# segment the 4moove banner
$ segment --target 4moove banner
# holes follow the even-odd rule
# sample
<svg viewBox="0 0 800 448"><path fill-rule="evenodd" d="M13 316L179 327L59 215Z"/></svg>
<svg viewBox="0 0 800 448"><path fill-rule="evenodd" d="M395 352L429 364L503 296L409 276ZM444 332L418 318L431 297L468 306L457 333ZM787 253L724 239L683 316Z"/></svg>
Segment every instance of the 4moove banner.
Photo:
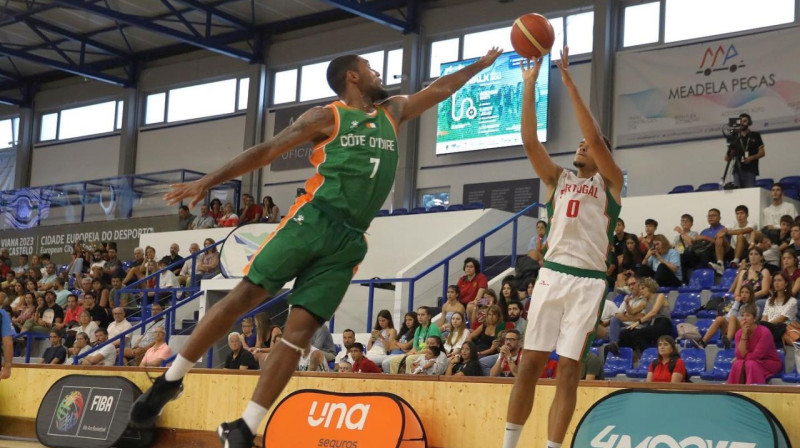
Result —
<svg viewBox="0 0 800 448"><path fill-rule="evenodd" d="M791 447L784 429L771 412L753 400L734 393L672 391L621 390L604 397L592 406L578 424L572 444L572 448L787 448Z"/></svg>
<svg viewBox="0 0 800 448"><path fill-rule="evenodd" d="M427 441L425 431L417 414L406 401L396 395L385 393L335 393L316 390L299 390L289 395L281 401L270 416L264 435L264 447L317 447L340 448L427 448Z"/></svg>

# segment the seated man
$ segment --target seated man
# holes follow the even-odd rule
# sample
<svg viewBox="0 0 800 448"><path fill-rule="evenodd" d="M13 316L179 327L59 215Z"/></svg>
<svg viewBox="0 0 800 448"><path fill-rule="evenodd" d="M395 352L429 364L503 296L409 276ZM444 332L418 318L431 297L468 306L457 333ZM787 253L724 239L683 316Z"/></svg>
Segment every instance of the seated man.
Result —
<svg viewBox="0 0 800 448"><path fill-rule="evenodd" d="M709 227L699 233L689 251L685 253L681 260L687 271L693 269L701 267L705 267L707 263L711 263L719 256L724 256L725 248L730 246L730 235L727 234L727 229L720 222L721 215L719 209L713 208L708 211L707 218Z"/></svg>
<svg viewBox="0 0 800 448"><path fill-rule="evenodd" d="M259 364L248 350L244 350L243 347L241 335L237 332L231 332L228 336L228 345L232 352L225 359L224 369L245 370L259 370Z"/></svg>
<svg viewBox="0 0 800 448"><path fill-rule="evenodd" d="M111 344L107 344L93 354L82 359L81 360L80 365L97 365L112 366L116 364L116 352L115 347ZM104 344L108 339L108 334L106 329L102 328L98 328L95 332L96 340L95 347Z"/></svg>
<svg viewBox="0 0 800 448"><path fill-rule="evenodd" d="M349 350L350 356L354 361L352 365L352 371L355 373L381 373L381 370L375 363L364 356L364 348L363 344L354 341Z"/></svg>
<svg viewBox="0 0 800 448"><path fill-rule="evenodd" d="M50 338L51 346L46 349L44 354L42 364L63 364L67 356L66 350L61 341L61 334L57 331L51 331L49 336Z"/></svg>
<svg viewBox="0 0 800 448"><path fill-rule="evenodd" d="M693 223L693 216L689 214L682 214L680 221L680 225L675 227L674 230L677 234L673 241L673 246L677 251L680 257L682 273L682 279L688 279L689 277L688 266L689 262L688 258L690 253L690 249L698 236L698 233L692 229Z"/></svg>
<svg viewBox="0 0 800 448"><path fill-rule="evenodd" d="M118 307L112 310L113 321L109 324L107 328L109 339L113 338L118 335L130 329L132 326L126 317L124 308ZM119 348L120 344L119 340L115 340L113 344L115 347ZM125 347L129 344L126 342L130 340L130 334L125 337L126 344L122 345Z"/></svg>
<svg viewBox="0 0 800 448"><path fill-rule="evenodd" d="M499 350L499 355L494 365L491 369L490 375L494 377L502 376L505 377L516 377L522 356L521 343L521 333L515 329L505 331L504 343Z"/></svg>
<svg viewBox="0 0 800 448"><path fill-rule="evenodd" d="M614 301L606 299L604 303L600 319L596 328L596 337L602 339L608 339L609 333L609 328L612 318L620 311Z"/></svg>
<svg viewBox="0 0 800 448"><path fill-rule="evenodd" d="M337 362L337 370L335 370L339 373L351 373L353 372L353 368L351 363L345 360L344 360Z"/></svg>
<svg viewBox="0 0 800 448"><path fill-rule="evenodd" d="M124 355L129 364L135 365L139 365L142 358L148 349L154 345L154 330L160 327L164 329L165 321L163 317L147 324L144 334L140 335L138 332L134 332L131 343L131 348L126 348ZM154 303L152 307L151 315L156 315L164 311L160 304Z"/></svg>
<svg viewBox="0 0 800 448"><path fill-rule="evenodd" d="M524 336L527 325L526 319L522 317L523 307L521 301L517 300L512 300L508 305L508 318L509 322L513 324L515 329Z"/></svg>
<svg viewBox="0 0 800 448"><path fill-rule="evenodd" d="M354 361L349 352L351 348L355 342L355 332L351 329L345 329L342 334L342 344L343 346L339 353L337 353L334 360L338 363L343 360L347 361L352 365Z"/></svg>
<svg viewBox="0 0 800 448"><path fill-rule="evenodd" d="M610 318L607 337L610 342L608 350L618 356L619 350L619 341L623 325L627 326L636 322L644 316L644 312L647 302L642 296L642 292L640 286L640 279L637 277L632 277L627 280L627 285L631 293L625 296L624 300L617 313Z"/></svg>
<svg viewBox="0 0 800 448"><path fill-rule="evenodd" d="M641 249L644 253L652 247L654 242L653 238L658 227L658 223L655 219L649 218L645 220L645 231L640 237L640 243Z"/></svg>
<svg viewBox="0 0 800 448"><path fill-rule="evenodd" d="M188 284L191 285L192 283L191 279L192 273L192 264L191 260L187 260L182 266L179 272L178 278L180 285L184 286ZM190 243L189 249L190 255L194 255L196 253L200 250L198 243ZM196 271L195 276L200 276ZM196 264L199 264L200 260L197 260Z"/></svg>
<svg viewBox="0 0 800 448"><path fill-rule="evenodd" d="M323 352L311 345L310 345L302 351L296 370L296 371L307 372L327 372L329 369Z"/></svg>
<svg viewBox="0 0 800 448"><path fill-rule="evenodd" d="M154 343L145 353L141 361L140 366L145 367L161 367L163 362L172 356L172 352L165 339L166 335L166 331L164 327L156 327L153 332L154 338Z"/></svg>
<svg viewBox="0 0 800 448"><path fill-rule="evenodd" d="M725 261L733 257L731 267L738 267L739 262L749 249L751 235L756 226L748 221L749 215L748 207L744 205L740 205L735 208L736 218L736 224L729 228L722 230L717 236L715 243L715 250L717 259L716 264L712 262L708 264L721 276L724 271L725 265ZM730 239L719 237L726 234Z"/></svg>
<svg viewBox="0 0 800 448"><path fill-rule="evenodd" d="M757 231L753 234L751 247L759 247L763 252L764 263L766 268L773 274L781 270L781 253L778 248L778 245L774 244L768 236L760 232Z"/></svg>
<svg viewBox="0 0 800 448"><path fill-rule="evenodd" d="M779 227L781 219L785 215L790 215L792 218L798 215L797 211L794 205L788 202L783 201L783 186L779 183L774 183L771 188L771 204L764 209L762 213L762 219L761 224L765 230L777 229Z"/></svg>
<svg viewBox="0 0 800 448"><path fill-rule="evenodd" d="M195 217L192 221L189 226L189 230L204 229L209 229L215 227L216 223L213 217L211 217L209 213L209 209L208 205L201 205L201 211L199 216Z"/></svg>

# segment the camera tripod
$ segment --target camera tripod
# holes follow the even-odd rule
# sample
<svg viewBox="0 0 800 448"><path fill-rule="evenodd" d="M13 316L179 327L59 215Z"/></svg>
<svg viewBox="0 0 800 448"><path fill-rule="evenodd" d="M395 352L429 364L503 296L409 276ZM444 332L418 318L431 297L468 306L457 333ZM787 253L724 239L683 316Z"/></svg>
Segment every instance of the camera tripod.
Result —
<svg viewBox="0 0 800 448"><path fill-rule="evenodd" d="M738 175L741 182L742 176L742 169L741 165L740 156L737 151L729 149L729 160L727 161L723 175L721 179L722 188L725 190L729 190L734 189L738 187L733 181L726 183L725 181L730 170L732 178L734 175L734 170ZM730 169L733 161L733 170Z"/></svg>

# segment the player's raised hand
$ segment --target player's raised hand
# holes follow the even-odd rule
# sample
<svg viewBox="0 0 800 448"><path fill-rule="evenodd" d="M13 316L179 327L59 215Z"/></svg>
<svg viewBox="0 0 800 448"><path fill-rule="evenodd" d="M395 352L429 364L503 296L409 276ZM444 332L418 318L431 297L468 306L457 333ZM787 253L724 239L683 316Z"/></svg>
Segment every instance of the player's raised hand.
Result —
<svg viewBox="0 0 800 448"><path fill-rule="evenodd" d="M164 201L169 205L174 205L185 199L190 199L189 208L193 208L196 204L204 199L207 191L207 189L201 179L190 182L170 185L170 189L163 197Z"/></svg>
<svg viewBox="0 0 800 448"><path fill-rule="evenodd" d="M543 62L543 58L539 58L533 61L533 65L531 65L531 59L526 59L525 61L521 61L520 65L522 73L522 77L525 82L535 82L538 77Z"/></svg>
<svg viewBox="0 0 800 448"><path fill-rule="evenodd" d="M485 69L486 68L490 67L502 53L502 49L498 47L492 47L486 54L479 59L478 63L482 65Z"/></svg>
<svg viewBox="0 0 800 448"><path fill-rule="evenodd" d="M571 81L571 76L568 69L569 65L569 47L565 45L561 53L561 59L555 63L559 69L561 73L562 79L563 82L567 82Z"/></svg>

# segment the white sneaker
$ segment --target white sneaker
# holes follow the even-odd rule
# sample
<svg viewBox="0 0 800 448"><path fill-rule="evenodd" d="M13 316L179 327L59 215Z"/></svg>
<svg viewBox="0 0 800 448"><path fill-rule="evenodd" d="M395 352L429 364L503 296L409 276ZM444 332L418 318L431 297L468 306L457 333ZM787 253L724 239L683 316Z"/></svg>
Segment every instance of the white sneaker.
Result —
<svg viewBox="0 0 800 448"><path fill-rule="evenodd" d="M719 275L723 275L724 271L724 268L723 264L714 262L709 262L708 265Z"/></svg>

